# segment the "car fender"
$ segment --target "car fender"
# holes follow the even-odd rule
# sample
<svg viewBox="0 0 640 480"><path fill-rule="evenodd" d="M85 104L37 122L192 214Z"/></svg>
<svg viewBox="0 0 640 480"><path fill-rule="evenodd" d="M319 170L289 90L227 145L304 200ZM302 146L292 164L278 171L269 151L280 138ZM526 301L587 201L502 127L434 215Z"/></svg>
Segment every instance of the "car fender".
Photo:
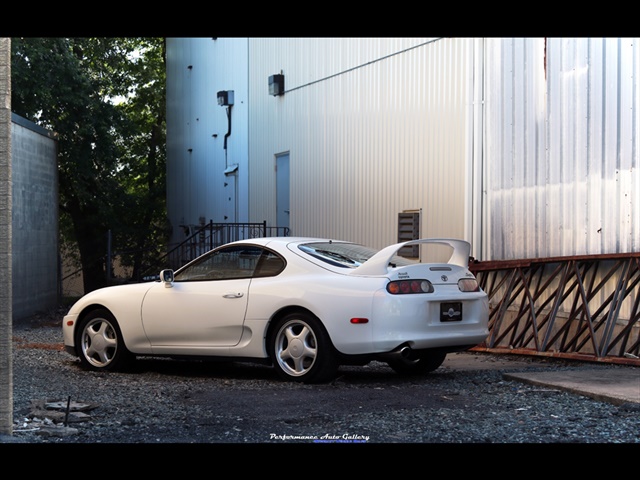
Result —
<svg viewBox="0 0 640 480"><path fill-rule="evenodd" d="M141 320L141 306L145 295L155 282L147 282L145 283L113 286L99 289L86 294L73 305L65 318L65 328L72 328L74 333L65 338L66 345L75 338L75 330L84 314L97 308L105 308L113 314L124 337L125 344L132 353L151 353L151 348L143 328ZM71 327L66 325L67 321L74 319L74 323Z"/></svg>
<svg viewBox="0 0 640 480"><path fill-rule="evenodd" d="M274 279L253 279L250 289L250 299L244 323L254 325L260 321L264 322L263 342L267 342L268 323L278 316L279 312L296 308L307 310L319 319L327 331L335 348L342 353L360 353L364 345L370 345L372 341L371 325L367 323L353 323L352 318L371 319L373 314L372 309L375 292L385 286L387 280L383 278L363 278L357 279L343 275L331 276L331 284L313 278L303 279L296 285Z"/></svg>

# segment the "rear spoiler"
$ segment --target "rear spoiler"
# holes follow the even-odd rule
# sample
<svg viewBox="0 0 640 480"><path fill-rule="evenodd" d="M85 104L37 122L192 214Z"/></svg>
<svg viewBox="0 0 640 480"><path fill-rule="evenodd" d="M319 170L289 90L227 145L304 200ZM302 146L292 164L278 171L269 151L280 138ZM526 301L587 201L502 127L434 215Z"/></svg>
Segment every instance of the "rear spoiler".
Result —
<svg viewBox="0 0 640 480"><path fill-rule="evenodd" d="M433 238L435 239L418 239L391 245L381 250L363 264L349 272L353 275L383 275L387 273L389 264L393 256L402 248L406 246L421 244L441 244L448 245L453 248L453 252L448 262L449 263L463 267L468 268L470 251L471 247L469 242L463 240L453 239Z"/></svg>

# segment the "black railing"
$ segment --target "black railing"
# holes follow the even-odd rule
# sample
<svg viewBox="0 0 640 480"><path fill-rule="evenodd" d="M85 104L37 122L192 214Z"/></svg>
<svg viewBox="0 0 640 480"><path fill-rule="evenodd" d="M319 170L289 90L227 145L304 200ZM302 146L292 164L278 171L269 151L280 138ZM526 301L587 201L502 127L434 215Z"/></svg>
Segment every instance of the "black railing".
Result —
<svg viewBox="0 0 640 480"><path fill-rule="evenodd" d="M135 282L143 282L157 279L160 271L165 268L176 269L209 250L232 241L252 238L274 236L289 236L290 232L289 227L268 227L265 222L259 223L211 223L189 228L190 234L179 244L167 247L164 254L147 254L146 258L156 258L148 261L138 270L142 273L132 274L132 268L121 265L119 259L123 252L108 252L95 260L103 265L107 265L105 272L107 285ZM83 283L82 268L78 268L73 271L62 274L60 281L60 297L79 297L85 294ZM116 268L111 268L113 262Z"/></svg>
<svg viewBox="0 0 640 480"><path fill-rule="evenodd" d="M158 276L160 269L167 268L176 269L212 249L227 243L234 241L254 238L276 236L289 236L289 227L273 227L267 226L266 221L259 223L216 223L212 222L193 228L193 232L179 244L172 247L152 265L144 269L141 281L149 280Z"/></svg>

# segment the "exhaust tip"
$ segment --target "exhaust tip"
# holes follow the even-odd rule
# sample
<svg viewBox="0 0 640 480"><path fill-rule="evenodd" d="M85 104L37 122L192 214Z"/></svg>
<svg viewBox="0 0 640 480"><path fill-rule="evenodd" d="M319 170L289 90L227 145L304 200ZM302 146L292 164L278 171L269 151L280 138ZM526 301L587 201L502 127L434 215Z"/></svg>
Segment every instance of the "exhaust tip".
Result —
<svg viewBox="0 0 640 480"><path fill-rule="evenodd" d="M411 348L407 346L405 346L401 348L399 352L402 357L407 359L410 357L411 353Z"/></svg>

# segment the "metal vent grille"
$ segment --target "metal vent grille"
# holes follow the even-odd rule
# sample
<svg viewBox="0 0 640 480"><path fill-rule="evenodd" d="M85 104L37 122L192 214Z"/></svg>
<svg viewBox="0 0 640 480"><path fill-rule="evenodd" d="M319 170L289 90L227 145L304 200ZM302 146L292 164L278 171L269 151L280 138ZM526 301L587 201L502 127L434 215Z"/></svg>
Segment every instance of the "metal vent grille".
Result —
<svg viewBox="0 0 640 480"><path fill-rule="evenodd" d="M398 214L398 242L403 242L420 238L420 212L414 211L405 211ZM408 258L419 258L419 246L416 245L404 247L398 251L399 255Z"/></svg>

